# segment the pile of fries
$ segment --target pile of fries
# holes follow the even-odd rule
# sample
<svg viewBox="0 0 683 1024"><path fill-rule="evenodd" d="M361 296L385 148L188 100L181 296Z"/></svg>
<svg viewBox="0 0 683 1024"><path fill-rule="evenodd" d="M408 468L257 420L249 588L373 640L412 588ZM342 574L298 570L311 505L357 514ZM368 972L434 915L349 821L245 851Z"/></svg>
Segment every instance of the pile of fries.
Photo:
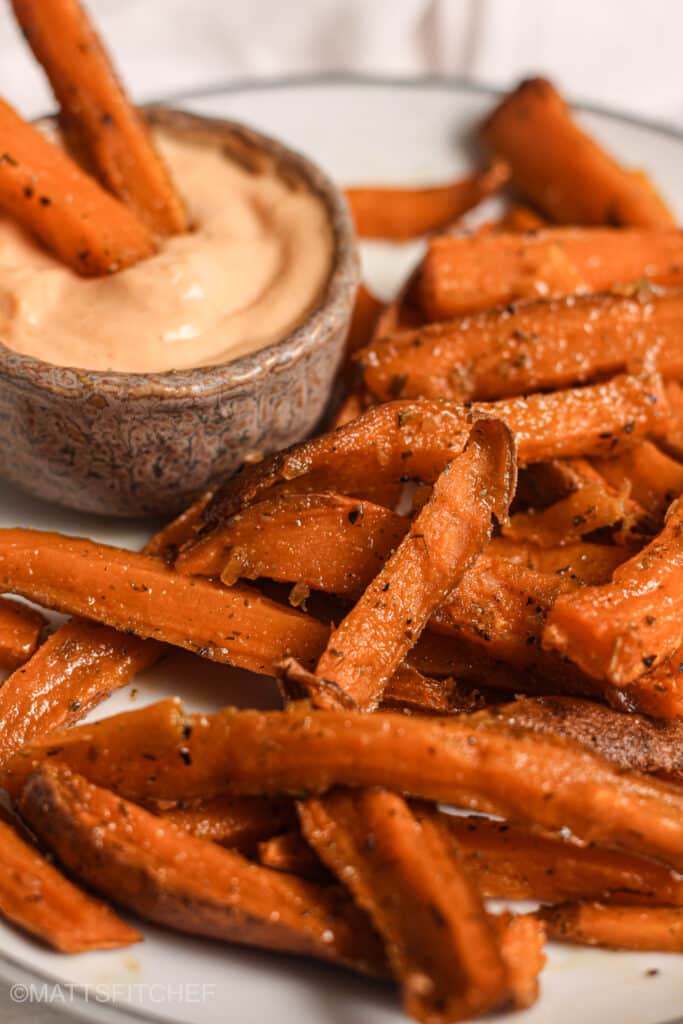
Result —
<svg viewBox="0 0 683 1024"><path fill-rule="evenodd" d="M430 237L423 260L387 309L361 288L341 382L347 393L328 432L244 470L196 504L136 554L81 539L22 529L0 529L0 589L74 617L40 644L42 619L10 598L0 604L0 662L15 669L0 690L0 779L19 817L0 820L0 913L58 951L122 947L142 937L89 891L146 919L186 933L319 958L396 983L408 1015L435 1024L531 1005L537 996L545 938L622 949L683 951L683 508L683 343L683 237L647 178L622 169L579 129L548 82L525 83L499 106L482 130L493 164L462 183L424 192L350 191L360 233L397 239L447 227L484 196L508 183L527 204L476 231ZM283 710L189 714L175 698L87 725L76 722L171 647L280 680ZM538 901L534 913L491 913L488 898Z"/></svg>

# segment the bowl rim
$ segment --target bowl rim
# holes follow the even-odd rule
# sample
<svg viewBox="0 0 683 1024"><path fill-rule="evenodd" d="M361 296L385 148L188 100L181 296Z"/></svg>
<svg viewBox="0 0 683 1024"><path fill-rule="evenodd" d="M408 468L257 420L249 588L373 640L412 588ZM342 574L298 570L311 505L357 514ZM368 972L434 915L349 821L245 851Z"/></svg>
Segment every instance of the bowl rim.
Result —
<svg viewBox="0 0 683 1024"><path fill-rule="evenodd" d="M355 232L347 203L342 191L314 161L274 138L238 121L196 114L165 104L149 104L139 108L150 124L174 131L232 136L252 149L260 149L273 159L276 167L292 171L325 204L333 236L333 255L332 266L322 297L306 317L283 338L255 351L215 365L146 373L125 371L101 371L53 364L33 356L14 352L0 340L0 378L54 393L62 392L73 399L78 390L88 397L100 392L112 397L134 398L151 396L171 400L211 395L251 385L260 378L290 366L322 344L326 334L326 321L337 309L341 312L350 305L359 277ZM38 118L38 123L56 122L56 115Z"/></svg>

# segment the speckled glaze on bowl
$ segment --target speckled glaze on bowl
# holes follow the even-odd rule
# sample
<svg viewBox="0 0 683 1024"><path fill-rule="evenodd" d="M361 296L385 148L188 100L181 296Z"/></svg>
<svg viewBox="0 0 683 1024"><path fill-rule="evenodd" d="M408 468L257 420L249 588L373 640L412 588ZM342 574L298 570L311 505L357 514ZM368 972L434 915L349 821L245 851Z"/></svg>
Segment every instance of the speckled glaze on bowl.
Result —
<svg viewBox="0 0 683 1024"><path fill-rule="evenodd" d="M282 341L226 364L181 371L144 374L99 372L59 367L11 351L0 343L0 475L34 495L78 510L125 517L171 516L183 508L197 493L234 473L247 456L278 450L309 435L323 414L343 351L358 280L358 268L352 224L342 194L314 164L275 141L234 122L194 116L175 110L153 107L145 111L152 124L224 149L231 157L256 170L270 164L295 187L310 188L321 197L329 213L335 248L332 272L320 304Z"/></svg>

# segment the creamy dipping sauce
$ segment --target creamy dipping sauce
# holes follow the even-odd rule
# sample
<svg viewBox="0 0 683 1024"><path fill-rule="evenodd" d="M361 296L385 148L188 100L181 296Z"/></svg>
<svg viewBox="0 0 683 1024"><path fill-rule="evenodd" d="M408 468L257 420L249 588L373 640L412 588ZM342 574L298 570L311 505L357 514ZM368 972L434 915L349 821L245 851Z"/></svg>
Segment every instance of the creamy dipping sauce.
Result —
<svg viewBox="0 0 683 1024"><path fill-rule="evenodd" d="M332 268L333 240L328 214L321 198L303 187L294 188L272 170L251 174L217 148L159 131L154 137L189 211L194 231L162 241L158 254L110 277L83 279L64 266L12 221L0 217L0 340L10 349L59 365L96 370L150 372L217 364L259 349L286 336L320 300Z"/></svg>

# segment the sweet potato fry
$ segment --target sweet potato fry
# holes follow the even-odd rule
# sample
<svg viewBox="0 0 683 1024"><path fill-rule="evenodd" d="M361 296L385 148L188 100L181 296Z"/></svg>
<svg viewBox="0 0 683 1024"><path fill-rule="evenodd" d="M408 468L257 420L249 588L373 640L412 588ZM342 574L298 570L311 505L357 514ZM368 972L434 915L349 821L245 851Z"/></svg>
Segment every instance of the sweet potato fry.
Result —
<svg viewBox="0 0 683 1024"><path fill-rule="evenodd" d="M644 441L612 458L596 461L595 466L602 476L615 488L623 487L626 482L630 487L630 494L646 511L657 517L663 517L672 501L683 493L683 465L666 455L650 442Z"/></svg>
<svg viewBox="0 0 683 1024"><path fill-rule="evenodd" d="M512 994L512 1002L515 1009L526 1009L535 1003L539 993L538 979L547 959L543 951L546 935L544 924L532 915L514 915L507 911L493 917L493 922L498 934L502 956L507 968L508 981Z"/></svg>
<svg viewBox="0 0 683 1024"><path fill-rule="evenodd" d="M624 950L655 951L677 953L683 952L683 907L642 907L605 905L600 903L570 903L553 907L546 907L537 912L546 927L549 938L557 941Z"/></svg>
<svg viewBox="0 0 683 1024"><path fill-rule="evenodd" d="M401 984L406 1011L417 1020L434 1024L460 1020L502 1006L510 997L505 965L494 928L477 891L459 862L430 823L420 824L400 796L383 790L366 790L357 796L340 790L299 806L303 833L323 861L351 891L356 901L370 916L383 939L393 972Z"/></svg>
<svg viewBox="0 0 683 1024"><path fill-rule="evenodd" d="M175 190L166 167L155 149L146 125L127 97L104 48L79 0L13 0L14 13L36 57L45 70L60 108L61 117L68 131L73 133L95 167L104 185L127 205L136 217L155 235L168 235L187 231L188 223L183 204Z"/></svg>
<svg viewBox="0 0 683 1024"><path fill-rule="evenodd" d="M493 517L504 521L516 486L515 444L507 427L499 420L482 419L475 422L463 453L449 464L435 483L431 498L411 525L408 533L347 616L333 632L317 666L316 675L331 682L363 709L376 708L387 682L422 631L429 618L461 578L491 536Z"/></svg>
<svg viewBox="0 0 683 1024"><path fill-rule="evenodd" d="M456 843L470 873L485 898L558 902L577 899L613 901L626 904L667 904L683 905L683 877L654 861L614 850L563 839L556 835L526 830L512 824L475 816L454 816L421 805L417 810L418 817L428 816L444 835Z"/></svg>
<svg viewBox="0 0 683 1024"><path fill-rule="evenodd" d="M338 892L251 863L237 854L192 836L168 823L160 829L159 818L55 764L42 769L28 780L20 801L21 815L66 868L104 896L152 921L182 932L280 951L308 955L350 966L371 974L386 973L381 947L365 916Z"/></svg>
<svg viewBox="0 0 683 1024"><path fill-rule="evenodd" d="M421 302L427 321L439 321L512 303L519 299L560 297L589 292L609 291L613 286L645 281L666 286L683 285L683 234L677 230L654 230L599 228L550 228L530 235L495 233L469 237L445 236L432 239L425 257L419 286Z"/></svg>
<svg viewBox="0 0 683 1024"><path fill-rule="evenodd" d="M358 236L364 238L404 241L448 227L488 196L500 190L508 181L509 171L504 161L496 160L488 168L442 186L420 188L368 187L352 187L345 190Z"/></svg>
<svg viewBox="0 0 683 1024"><path fill-rule="evenodd" d="M153 640L141 640L85 620L73 619L59 627L25 665L6 680L0 691L0 766L25 743L72 724L84 716L114 690L125 685L141 671L153 664L164 652L164 646ZM163 557L174 554L178 545L189 538L194 523L210 498L207 493L150 540L145 548L145 553Z"/></svg>
<svg viewBox="0 0 683 1024"><path fill-rule="evenodd" d="M0 531L0 587L71 615L81 615L142 637L161 640L199 653L211 659L270 675L273 663L289 653L311 662L324 646L329 631L320 622L269 600L259 593L243 587L229 589L179 574L154 557L40 531L10 529Z"/></svg>
<svg viewBox="0 0 683 1024"><path fill-rule="evenodd" d="M639 368L646 358L666 377L683 376L683 350L682 339L683 291L679 289L654 293L643 288L633 296L613 294L581 295L566 298L519 302L507 307L383 336L358 354L366 389L379 401L395 398L444 398L457 401L499 399L541 389L560 388Z"/></svg>
<svg viewBox="0 0 683 1024"><path fill-rule="evenodd" d="M678 649L667 659L626 687L614 689L615 698L620 698L620 708L630 712L637 712L657 718L670 719L683 718L683 649Z"/></svg>
<svg viewBox="0 0 683 1024"><path fill-rule="evenodd" d="M15 670L30 659L38 647L46 624L46 619L36 610L20 602L5 598L0 598L0 669Z"/></svg>
<svg viewBox="0 0 683 1024"><path fill-rule="evenodd" d="M259 842L266 840L287 828L292 828L297 822L293 802L286 798L235 796L225 794L211 799L202 799L164 806L149 806L148 808L180 829L202 839L210 840L225 846L245 852L251 852Z"/></svg>
<svg viewBox="0 0 683 1024"><path fill-rule="evenodd" d="M346 345L347 358L364 346L368 344L372 337L379 316L385 304L379 299L361 282L358 287Z"/></svg>
<svg viewBox="0 0 683 1024"><path fill-rule="evenodd" d="M540 573L555 573L584 584L600 584L610 580L615 569L629 557L629 551L623 547L581 541L550 547L542 547L526 542L522 543L503 537L492 538L488 551L491 556L504 559Z"/></svg>
<svg viewBox="0 0 683 1024"><path fill-rule="evenodd" d="M500 103L482 126L482 137L493 152L510 163L514 183L522 193L554 221L565 224L603 224L657 228L675 225L674 218L661 197L650 183L634 172L623 168L575 122L570 109L551 83L541 78L525 80Z"/></svg>
<svg viewBox="0 0 683 1024"><path fill-rule="evenodd" d="M449 714L464 711L473 711L482 704L482 696L470 688L461 686L453 678L437 679L426 676L415 667L404 662L394 673L388 682L382 698L382 708L386 710L399 709L424 713ZM430 648L434 646L434 639L432 635L426 640Z"/></svg>
<svg viewBox="0 0 683 1024"><path fill-rule="evenodd" d="M3 139L3 151L0 155L0 210L34 235L68 267L83 276L105 275L125 268L151 255L155 250L154 242L147 230L123 205L94 181L64 152L51 142L35 127L23 121L9 105L0 100L0 134Z"/></svg>
<svg viewBox="0 0 683 1024"><path fill-rule="evenodd" d="M663 432L657 435L656 439L661 448L674 458L683 461L683 386L676 381L669 381L666 386L666 394L671 413L670 421Z"/></svg>
<svg viewBox="0 0 683 1024"><path fill-rule="evenodd" d="M214 543L201 549L193 559L181 557L177 564L186 572L189 566L194 574L218 576L229 586L240 578L254 579L264 577L283 582L302 582L311 588L338 594L360 594L407 532L410 523L406 518L373 503L334 494L300 494L280 495L246 507L225 523L214 536Z"/></svg>
<svg viewBox="0 0 683 1024"><path fill-rule="evenodd" d="M683 641L683 501L671 506L663 531L654 541L615 571L612 582L559 597L549 615L544 632L543 646L560 651L591 676L607 679L617 686L632 682L654 665L658 664L680 647Z"/></svg>
<svg viewBox="0 0 683 1024"><path fill-rule="evenodd" d="M621 768L648 773L652 773L675 782L683 782L683 721L656 721L637 714L625 715L595 702L568 697L548 696L536 698L520 698L511 703L489 708L480 714L493 716L511 725L569 737L593 750Z"/></svg>
<svg viewBox="0 0 683 1024"><path fill-rule="evenodd" d="M73 729L21 750L1 777L3 786L15 795L34 766L57 759L96 783L113 789L131 799L186 799L230 792L248 795L316 795L336 785L359 787L378 786L430 801L448 803L555 830L567 827L579 838L656 858L680 871L683 867L683 794L678 788L654 778L620 770L574 741L466 716L446 717L311 709L297 704L285 712L224 711L214 715L184 715L178 701L167 702ZM116 750L116 756L103 756L104 751Z"/></svg>
<svg viewBox="0 0 683 1024"><path fill-rule="evenodd" d="M62 953L73 953L126 947L141 940L142 936L122 921L106 906L80 890L59 873L54 866L18 835L11 825L0 818L0 915L41 942Z"/></svg>
<svg viewBox="0 0 683 1024"><path fill-rule="evenodd" d="M535 210L529 207L519 204L515 204L507 210L498 222L498 229L509 232L526 233L539 230L549 225L548 221Z"/></svg>
<svg viewBox="0 0 683 1024"><path fill-rule="evenodd" d="M272 838L259 844L259 859L261 864L272 869L287 872L312 881L318 881L329 880L329 874L308 843L302 837L301 832L297 829Z"/></svg>
<svg viewBox="0 0 683 1024"><path fill-rule="evenodd" d="M577 540L593 531L613 526L623 521L628 513L627 499L622 483L622 494L611 493L599 484L589 485L542 511L514 514L503 528L503 534L517 541L523 541L543 547L559 546Z"/></svg>

